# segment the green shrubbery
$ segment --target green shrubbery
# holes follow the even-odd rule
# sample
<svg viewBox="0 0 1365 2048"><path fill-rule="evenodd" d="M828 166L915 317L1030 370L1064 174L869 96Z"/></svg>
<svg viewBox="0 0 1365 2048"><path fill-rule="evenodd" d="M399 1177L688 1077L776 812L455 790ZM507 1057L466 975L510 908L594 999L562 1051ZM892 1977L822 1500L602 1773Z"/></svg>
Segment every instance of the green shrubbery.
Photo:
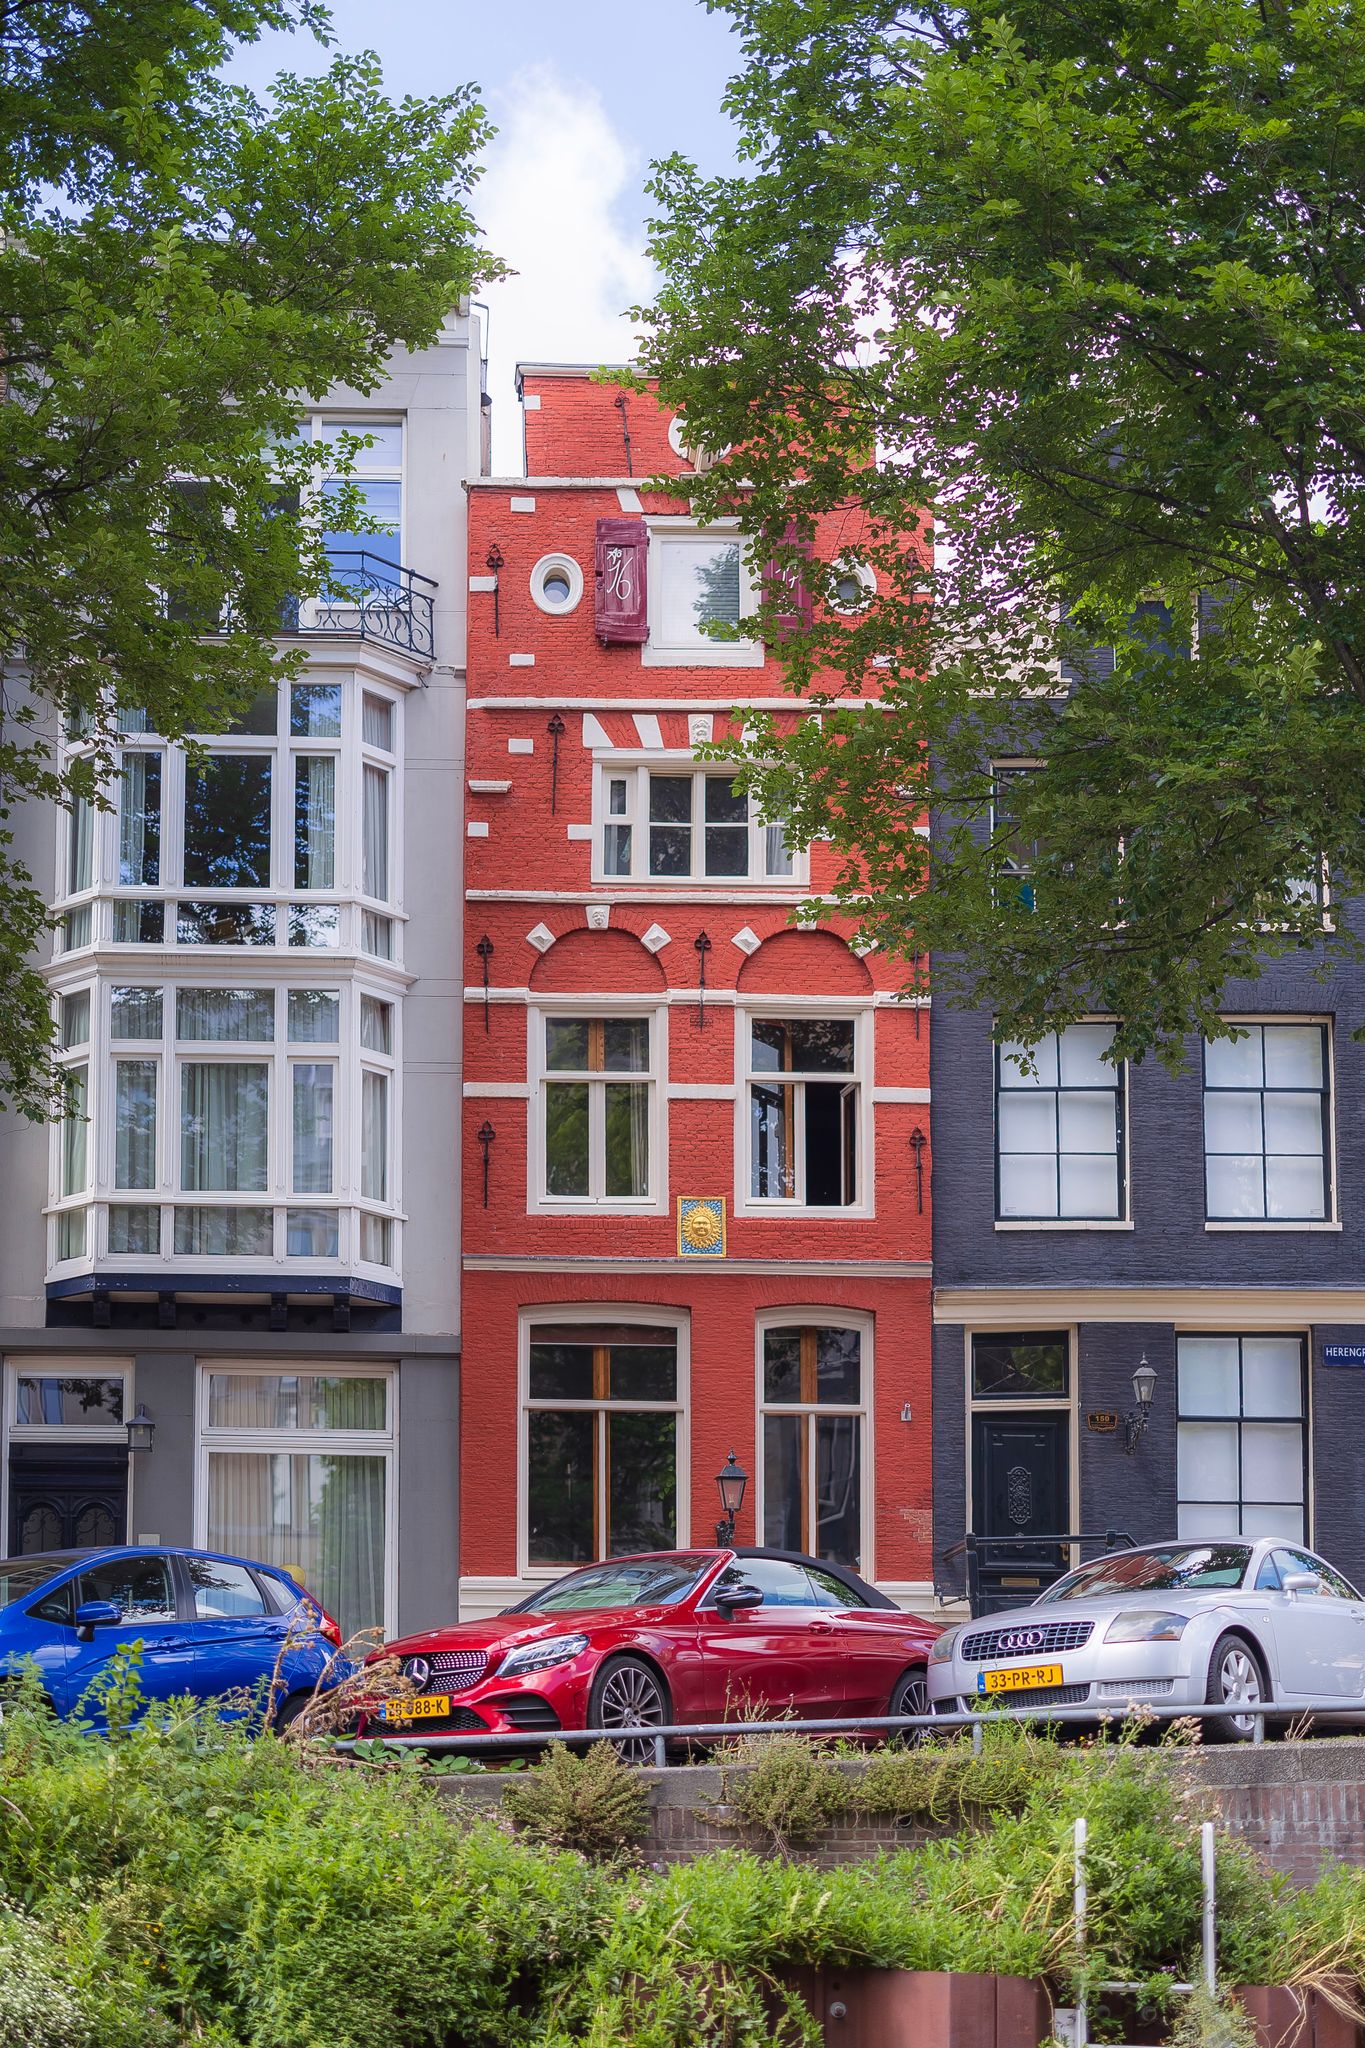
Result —
<svg viewBox="0 0 1365 2048"><path fill-rule="evenodd" d="M520 1837L509 1821L454 1809L423 1774L218 1724L204 1708L175 1708L163 1726L132 1725L115 1740L56 1723L21 1704L0 1729L0 2048L482 2048L733 2048L814 2043L817 2029L782 1981L793 1965L989 1970L1041 1976L1071 1993L1071 1826L1078 1812L1090 1818L1090 1973L1161 1983L1190 1972L1198 1952L1200 1889L1195 1808L1168 1760L1121 1746L1087 1751L990 1731L980 1760L964 1744L876 1758L854 1794L862 1809L971 1822L917 1849L834 1870L736 1849L660 1873ZM1221 1964L1228 1981L1306 1981L1365 1969L1365 1884L1347 1872L1296 1895L1242 1851L1223 1846L1219 1867ZM556 1761L525 1774L514 1799L525 1825L610 1855L639 1830L639 1784L604 1764ZM791 1816L833 1810L832 1765L786 1735L759 1772L770 1832L798 1833Z"/></svg>

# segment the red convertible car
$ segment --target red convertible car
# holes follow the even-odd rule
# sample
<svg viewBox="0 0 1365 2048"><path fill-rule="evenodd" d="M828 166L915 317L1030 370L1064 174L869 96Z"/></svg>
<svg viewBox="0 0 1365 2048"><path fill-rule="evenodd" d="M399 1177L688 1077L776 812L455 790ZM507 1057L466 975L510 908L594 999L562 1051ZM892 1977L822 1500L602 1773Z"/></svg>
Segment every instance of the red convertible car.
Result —
<svg viewBox="0 0 1365 2048"><path fill-rule="evenodd" d="M653 1727L770 1715L815 1718L926 1712L927 1651L941 1629L896 1607L894 1603L842 1566L775 1549L701 1549L621 1557L572 1572L497 1617L406 1637L386 1645L369 1660L397 1657L414 1691L372 1701L361 1732L418 1743L435 1734ZM628 1759L652 1756L652 1738L620 1746Z"/></svg>

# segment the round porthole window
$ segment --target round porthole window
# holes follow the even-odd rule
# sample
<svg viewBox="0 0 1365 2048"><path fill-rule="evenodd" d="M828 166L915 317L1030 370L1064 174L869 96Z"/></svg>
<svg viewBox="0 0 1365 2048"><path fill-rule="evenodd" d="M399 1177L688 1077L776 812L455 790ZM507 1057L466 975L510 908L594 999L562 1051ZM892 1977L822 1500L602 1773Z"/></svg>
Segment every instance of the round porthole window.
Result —
<svg viewBox="0 0 1365 2048"><path fill-rule="evenodd" d="M728 445L717 451L693 448L688 441L684 416L677 415L670 422L667 430L669 445L673 453L699 473L708 469L716 462L724 459L731 452Z"/></svg>
<svg viewBox="0 0 1365 2048"><path fill-rule="evenodd" d="M582 598L584 585L582 569L572 557L558 552L541 557L531 572L530 587L532 598L539 609L550 615L563 615L573 611Z"/></svg>
<svg viewBox="0 0 1365 2048"><path fill-rule="evenodd" d="M876 594L877 584L875 574L869 566L845 558L833 563L829 601L832 609L847 616L863 610L871 597Z"/></svg>

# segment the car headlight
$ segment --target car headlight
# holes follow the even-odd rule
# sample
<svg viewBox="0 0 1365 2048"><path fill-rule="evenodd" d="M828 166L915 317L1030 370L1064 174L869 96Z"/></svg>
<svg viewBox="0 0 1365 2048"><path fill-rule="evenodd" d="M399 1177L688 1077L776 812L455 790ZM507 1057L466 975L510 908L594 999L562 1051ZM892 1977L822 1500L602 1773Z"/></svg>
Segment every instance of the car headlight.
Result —
<svg viewBox="0 0 1365 2048"><path fill-rule="evenodd" d="M953 1628L946 1631L936 1638L929 1650L929 1663L940 1663L949 1660L952 1656L959 1633L959 1629Z"/></svg>
<svg viewBox="0 0 1365 2048"><path fill-rule="evenodd" d="M546 1639L511 1650L499 1667L498 1676L525 1675L541 1671L571 1660L580 1654L588 1645L589 1637L581 1632Z"/></svg>
<svg viewBox="0 0 1365 2048"><path fill-rule="evenodd" d="M1162 1611L1137 1610L1116 1615L1106 1630L1104 1640L1110 1642L1173 1641L1179 1639L1188 1624L1189 1616Z"/></svg>

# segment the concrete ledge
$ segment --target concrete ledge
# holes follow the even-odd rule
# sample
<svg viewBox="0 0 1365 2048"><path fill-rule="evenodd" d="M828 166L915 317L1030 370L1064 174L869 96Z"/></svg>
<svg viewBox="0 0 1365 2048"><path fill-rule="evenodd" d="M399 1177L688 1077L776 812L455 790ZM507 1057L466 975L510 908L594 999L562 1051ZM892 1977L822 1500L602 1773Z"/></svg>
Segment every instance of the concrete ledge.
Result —
<svg viewBox="0 0 1365 2048"><path fill-rule="evenodd" d="M1224 1831L1254 1848L1272 1867L1300 1883L1312 1882L1327 1862L1339 1862L1365 1870L1365 1738L1336 1738L1213 1748L1183 1748L1168 1755L1171 1769L1185 1771L1216 1807ZM653 1863L682 1861L723 1848L743 1847L769 1854L767 1841L732 1823L723 1800L723 1769L713 1763L638 1772L650 1795L650 1825L642 1853ZM891 1849L912 1847L949 1830L889 1815L852 1815L829 1829L819 1845L803 1853L803 1859L825 1866L863 1860ZM507 1788L522 1778L494 1774L435 1778L432 1784L468 1817L498 1812ZM866 1767L858 1760L837 1760L837 1767L852 1779Z"/></svg>

